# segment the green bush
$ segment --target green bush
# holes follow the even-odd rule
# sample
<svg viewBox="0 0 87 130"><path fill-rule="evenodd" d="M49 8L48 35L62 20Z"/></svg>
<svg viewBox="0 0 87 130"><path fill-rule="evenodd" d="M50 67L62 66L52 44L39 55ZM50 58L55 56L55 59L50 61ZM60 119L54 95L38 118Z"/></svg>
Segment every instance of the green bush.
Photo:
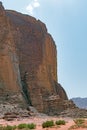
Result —
<svg viewBox="0 0 87 130"><path fill-rule="evenodd" d="M33 123L29 124L19 124L17 128L20 129L27 128L31 129L35 129L36 127L37 126Z"/></svg>
<svg viewBox="0 0 87 130"><path fill-rule="evenodd" d="M43 122L42 126L43 128L50 127L54 126L54 123L52 119L51 121L49 121Z"/></svg>
<svg viewBox="0 0 87 130"><path fill-rule="evenodd" d="M1 127L0 130L15 130L16 128L16 126L12 126L8 125L7 126Z"/></svg>
<svg viewBox="0 0 87 130"><path fill-rule="evenodd" d="M63 120L59 120L54 123L57 125L65 125L65 121Z"/></svg>
<svg viewBox="0 0 87 130"><path fill-rule="evenodd" d="M18 125L18 129L20 129L27 128L27 124L23 123L25 124L20 124Z"/></svg>
<svg viewBox="0 0 87 130"><path fill-rule="evenodd" d="M33 123L29 124L27 124L27 128L31 129L35 129L36 127L37 126Z"/></svg>
<svg viewBox="0 0 87 130"><path fill-rule="evenodd" d="M13 127L12 125L12 130L14 130L18 127L15 125Z"/></svg>

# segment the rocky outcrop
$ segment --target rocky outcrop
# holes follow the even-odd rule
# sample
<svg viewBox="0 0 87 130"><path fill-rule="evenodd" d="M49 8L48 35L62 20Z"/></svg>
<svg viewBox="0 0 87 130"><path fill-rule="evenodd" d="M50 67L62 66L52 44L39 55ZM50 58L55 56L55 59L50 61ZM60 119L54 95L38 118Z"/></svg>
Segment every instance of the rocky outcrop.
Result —
<svg viewBox="0 0 87 130"><path fill-rule="evenodd" d="M51 96L47 99L45 99L44 104L44 109L45 113L49 114L50 115L60 115L60 113L68 109L68 108L71 109L76 109L76 108L75 104L71 101L67 100L64 100L55 95L56 96ZM62 115L62 114L61 113L61 115Z"/></svg>
<svg viewBox="0 0 87 130"><path fill-rule="evenodd" d="M0 92L3 96L2 92L7 93L17 93L21 94L21 92L27 103L28 104L33 106L38 109L37 110L41 112L45 112L47 107L50 105L46 103L48 102L46 101L50 102L50 97L52 96L56 96L56 100L55 98L52 105L53 108L53 104L57 109L59 104L59 102L64 100L68 100L66 93L59 83L57 83L57 52L55 43L53 39L49 33L47 31L45 24L38 20L30 16L26 15L24 15L15 11L5 10L4 9L1 3L0 4Z"/></svg>

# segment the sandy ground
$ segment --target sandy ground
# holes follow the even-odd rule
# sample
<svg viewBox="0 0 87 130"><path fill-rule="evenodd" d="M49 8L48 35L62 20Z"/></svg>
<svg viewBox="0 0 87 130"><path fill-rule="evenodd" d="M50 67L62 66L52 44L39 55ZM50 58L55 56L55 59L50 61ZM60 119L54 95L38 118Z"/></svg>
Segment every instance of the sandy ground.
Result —
<svg viewBox="0 0 87 130"><path fill-rule="evenodd" d="M73 119L69 118L63 118L49 117L28 117L30 118L22 119L17 119L13 121L6 121L2 119L0 119L0 125L6 126L7 125L13 125L11 126L16 125L23 123L35 123L36 125L36 129L34 130L44 130L42 129L47 130L68 130L69 127L73 125L74 125ZM53 121L59 120L61 120L59 119L64 120L66 121L66 125L61 125L60 128L56 126L55 126L52 128L42 128L41 124L45 121L50 120L55 120ZM87 128L80 128L78 129L73 129L76 130L87 130Z"/></svg>

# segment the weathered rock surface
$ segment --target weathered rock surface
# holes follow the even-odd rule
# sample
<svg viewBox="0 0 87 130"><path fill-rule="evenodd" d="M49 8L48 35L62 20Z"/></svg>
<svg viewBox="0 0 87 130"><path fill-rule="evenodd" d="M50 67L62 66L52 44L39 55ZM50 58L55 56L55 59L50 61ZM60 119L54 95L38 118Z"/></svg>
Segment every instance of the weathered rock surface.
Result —
<svg viewBox="0 0 87 130"><path fill-rule="evenodd" d="M69 108L65 110L64 111L59 113L60 116L62 117L66 117L79 118L87 118L87 110L85 109L81 109L77 107L78 108L74 107L76 108Z"/></svg>
<svg viewBox="0 0 87 130"><path fill-rule="evenodd" d="M9 94L11 93L15 95L16 93L20 95L22 94L28 104L33 106L40 112L45 112L49 113L48 109L53 109L54 106L56 111L65 109L65 105L63 108L63 103L66 99L68 103L68 99L66 93L59 83L57 83L57 52L55 43L51 36L47 31L45 24L38 20L30 16L26 15L24 15L15 11L5 10L4 9L1 3L0 4L0 94L1 98L4 94ZM24 101L21 95L21 101L25 102ZM51 97L53 101L50 100Z"/></svg>

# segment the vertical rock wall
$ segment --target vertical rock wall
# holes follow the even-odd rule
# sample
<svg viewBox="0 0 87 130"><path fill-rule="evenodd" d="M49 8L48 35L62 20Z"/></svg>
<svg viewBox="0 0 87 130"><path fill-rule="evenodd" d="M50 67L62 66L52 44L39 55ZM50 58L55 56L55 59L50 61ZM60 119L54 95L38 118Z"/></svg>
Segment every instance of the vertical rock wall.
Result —
<svg viewBox="0 0 87 130"><path fill-rule="evenodd" d="M57 84L57 52L55 43L50 34L48 34L45 24L44 24L40 21L35 19L35 18L13 11L5 11L1 4L0 7L0 91L1 93L1 88L4 92L6 91L17 92L21 93L21 90L23 93L26 100L27 98L27 104L32 105L37 108L39 112L45 112L45 104L47 107L47 99L48 101L51 96L56 96L56 102L58 101L59 103L59 98L63 100L67 100L67 96L65 92L61 86Z"/></svg>
<svg viewBox="0 0 87 130"><path fill-rule="evenodd" d="M17 57L16 50L15 52L14 40L10 30L9 20L6 16L6 14L3 7L0 4L0 90L4 92L6 91L10 91L10 90L14 92L15 92L19 91L20 87L18 86L20 86L19 75L20 75L19 73L19 69L18 67L19 65Z"/></svg>

